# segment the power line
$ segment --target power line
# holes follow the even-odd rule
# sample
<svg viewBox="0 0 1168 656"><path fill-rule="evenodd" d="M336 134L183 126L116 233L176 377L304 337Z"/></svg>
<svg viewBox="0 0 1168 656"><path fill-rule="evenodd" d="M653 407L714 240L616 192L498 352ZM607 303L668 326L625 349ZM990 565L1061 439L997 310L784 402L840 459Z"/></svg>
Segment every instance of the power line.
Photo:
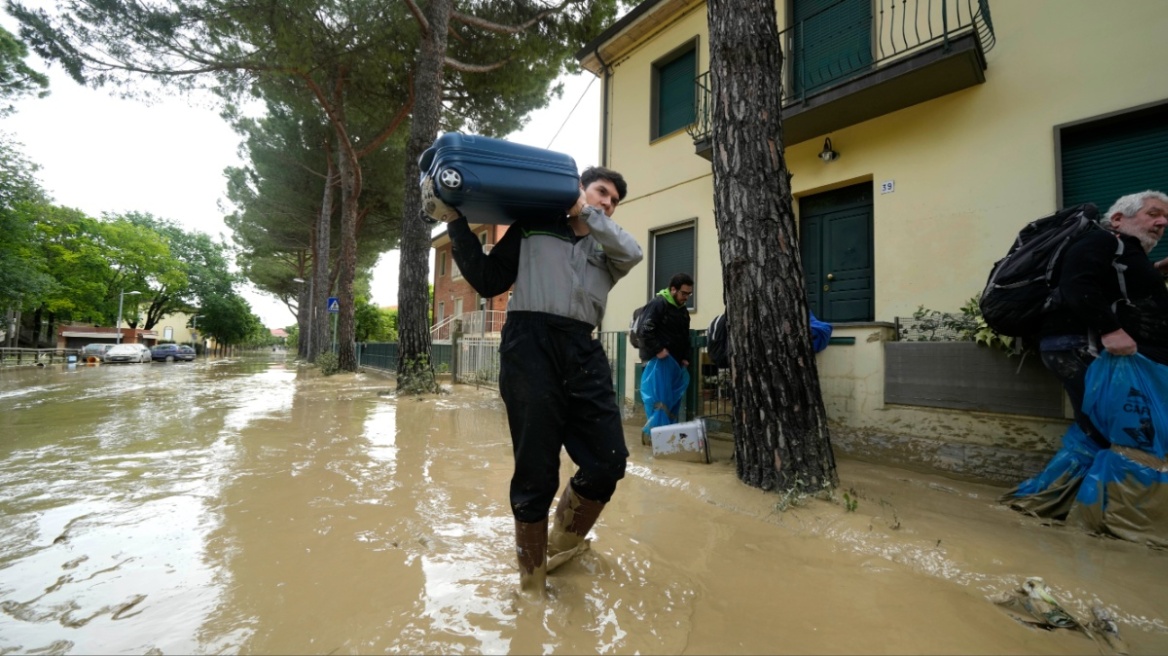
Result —
<svg viewBox="0 0 1168 656"><path fill-rule="evenodd" d="M561 125L555 134L549 142L546 148L550 149L552 145L581 102L597 78L596 76L592 76L588 85L566 117Z"/></svg>

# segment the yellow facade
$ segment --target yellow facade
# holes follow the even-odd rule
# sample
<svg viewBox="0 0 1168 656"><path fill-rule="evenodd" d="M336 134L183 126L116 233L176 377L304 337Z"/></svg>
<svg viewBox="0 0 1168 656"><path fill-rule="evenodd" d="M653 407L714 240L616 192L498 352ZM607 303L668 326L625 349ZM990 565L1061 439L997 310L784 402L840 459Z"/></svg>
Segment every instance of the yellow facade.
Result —
<svg viewBox="0 0 1168 656"><path fill-rule="evenodd" d="M828 348L819 361L830 417L852 426L903 433L905 426L959 425L960 441L996 445L1002 420L1025 436L1017 444L1024 448L1050 448L1066 426L1065 421L989 416L923 408L891 407L883 403L883 342L893 337L889 324L922 306L953 313L982 289L991 264L1002 256L1022 224L1053 211L1060 204L1058 127L1168 100L1168 75L1164 74L1161 42L1168 19L1164 3L1154 0L990 0L996 45L985 54L984 82L789 146L785 153L799 213L799 198L860 182L872 182L872 237L875 321L837 326L835 335L857 337L855 346ZM620 32L581 56L585 66L599 73L608 65L601 150L609 166L625 174L630 190L615 218L645 246L655 229L696 219L694 276L699 296L691 322L700 329L723 310L721 270L714 222L712 165L695 153L695 141L683 130L651 140L652 66L685 44L697 39L697 73L709 71L706 4L664 0L643 11ZM622 330L632 311L650 295L651 251L646 248L648 266L639 266L612 291L604 330ZM818 158L826 136L841 157L826 164ZM777 3L779 30L788 25L789 2ZM881 183L892 181L892 193L880 193Z"/></svg>

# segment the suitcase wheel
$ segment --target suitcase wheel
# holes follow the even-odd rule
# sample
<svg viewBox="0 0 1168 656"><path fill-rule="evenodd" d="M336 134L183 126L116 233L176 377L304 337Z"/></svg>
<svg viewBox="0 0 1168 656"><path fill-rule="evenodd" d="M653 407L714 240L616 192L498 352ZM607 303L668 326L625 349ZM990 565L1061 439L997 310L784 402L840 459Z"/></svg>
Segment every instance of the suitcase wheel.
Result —
<svg viewBox="0 0 1168 656"><path fill-rule="evenodd" d="M452 168L445 168L440 171L438 175L438 181L445 189L452 190L457 190L461 188L463 181L461 174L456 170Z"/></svg>

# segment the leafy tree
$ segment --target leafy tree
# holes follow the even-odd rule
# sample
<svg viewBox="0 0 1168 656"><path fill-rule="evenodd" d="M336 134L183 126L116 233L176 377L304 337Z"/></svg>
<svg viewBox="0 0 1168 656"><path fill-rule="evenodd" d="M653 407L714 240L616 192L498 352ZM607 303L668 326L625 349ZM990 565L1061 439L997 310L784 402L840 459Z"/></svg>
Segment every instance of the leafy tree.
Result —
<svg viewBox="0 0 1168 656"><path fill-rule="evenodd" d="M258 330L263 328L262 321L253 313L247 301L237 294L233 294L205 299L204 304L199 311L202 316L198 325L200 330L206 335L214 338L216 342L222 345L238 345L243 343Z"/></svg>
<svg viewBox="0 0 1168 656"><path fill-rule="evenodd" d="M0 133L0 236L0 300L0 309L26 304L36 304L40 298L54 290L55 282L45 270L45 264L38 247L36 224L48 207L48 201L35 176L38 167L25 158L17 143Z"/></svg>
<svg viewBox="0 0 1168 656"><path fill-rule="evenodd" d="M178 312L188 312L206 302L208 298L230 295L239 277L231 272L225 246L216 243L205 233L195 231L187 232L173 222L144 213L131 212L121 215L111 216L158 235L166 245L171 259L166 262L166 268L148 276L148 286L140 291L147 295L139 297L139 305L146 305L146 315L142 322L144 329L151 329L166 316Z"/></svg>
<svg viewBox="0 0 1168 656"><path fill-rule="evenodd" d="M49 80L47 76L30 68L25 62L28 55L27 47L17 37L0 25L0 102L8 101L28 96L43 98L48 95ZM0 105L0 118L15 112L13 105L4 106Z"/></svg>
<svg viewBox="0 0 1168 656"><path fill-rule="evenodd" d="M812 342L788 171L782 141L780 72L783 64L773 0L708 0L713 115L715 214L733 352L730 365L734 394L736 470L741 481L759 488L816 492L838 483Z"/></svg>

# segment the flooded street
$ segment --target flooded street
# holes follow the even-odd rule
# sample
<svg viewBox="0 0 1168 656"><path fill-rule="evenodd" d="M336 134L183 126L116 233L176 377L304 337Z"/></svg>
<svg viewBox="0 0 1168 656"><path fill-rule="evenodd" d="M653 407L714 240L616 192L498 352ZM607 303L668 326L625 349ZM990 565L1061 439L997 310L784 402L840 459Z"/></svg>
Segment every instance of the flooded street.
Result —
<svg viewBox="0 0 1168 656"><path fill-rule="evenodd" d="M392 380L368 373L323 378L278 359L0 371L0 653L694 653L1097 654L1097 644L1079 633L1027 629L988 600L1040 575L1068 611L1088 620L1093 603L1112 611L1132 654L1168 653L1168 552L1043 525L997 505L1002 488L847 460L840 462L841 489L835 502L811 500L780 513L779 497L738 484L729 461L705 465L652 459L635 426L626 426L630 469L594 530L593 549L548 577L553 597L545 604L520 603L511 592L517 579L507 492L512 453L502 404L494 390L460 386L440 397L395 399ZM573 472L565 458L560 481Z"/></svg>

